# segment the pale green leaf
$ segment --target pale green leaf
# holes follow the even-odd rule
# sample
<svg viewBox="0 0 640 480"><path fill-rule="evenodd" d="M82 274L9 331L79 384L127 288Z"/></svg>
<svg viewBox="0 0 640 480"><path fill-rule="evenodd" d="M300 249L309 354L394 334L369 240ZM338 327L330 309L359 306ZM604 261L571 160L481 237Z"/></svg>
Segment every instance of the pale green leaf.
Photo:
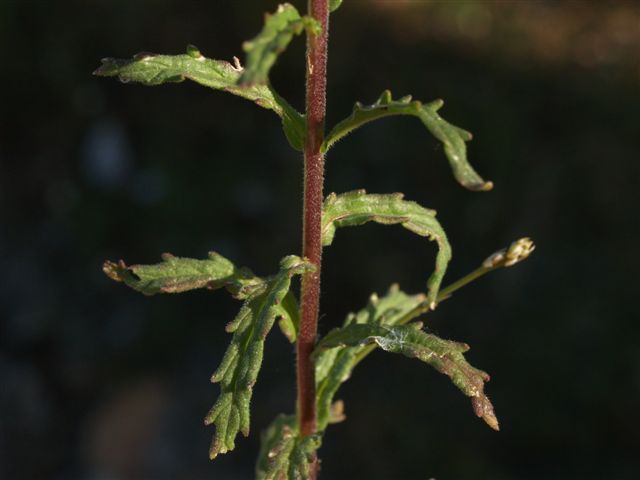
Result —
<svg viewBox="0 0 640 480"><path fill-rule="evenodd" d="M260 33L253 39L244 43L243 48L247 54L246 65L240 81L241 85L267 84L269 72L280 54L284 51L295 35L299 35L306 27L317 28L317 22L309 17L301 17L296 8L289 3L279 5L275 13L266 15L264 27Z"/></svg>
<svg viewBox="0 0 640 480"><path fill-rule="evenodd" d="M453 125L442 118L437 112L443 105L444 101L438 100L425 104L419 101L412 101L412 96L407 96L394 101L390 91L385 91L374 104L366 106L360 103L356 103L350 116L336 125L327 136L323 145L323 151L327 150L340 139L357 128L369 122L385 117L397 115L409 115L418 117L433 136L443 143L445 152L457 181L468 189L476 191L486 191L491 190L493 186L492 182L486 182L479 176L467 160L466 142L472 139L471 133Z"/></svg>
<svg viewBox="0 0 640 480"><path fill-rule="evenodd" d="M298 257L290 255L281 261L279 273L265 281L264 288L247 297L244 304L235 319L227 325L227 331L234 334L220 365L212 377L212 382L221 383L221 394L205 419L205 425L215 424L216 432L210 450L210 459L215 458L219 454L233 450L238 432L248 435L250 414L249 410L252 392L262 361L265 338L277 318L287 314L282 307L282 303L289 290L292 276L301 274L311 269L311 265Z"/></svg>
<svg viewBox="0 0 640 480"><path fill-rule="evenodd" d="M341 5L343 1L344 0L330 0L330 11L332 12L338 9Z"/></svg>
<svg viewBox="0 0 640 480"><path fill-rule="evenodd" d="M279 415L262 435L261 446L256 467L256 480L307 480L310 476L312 465L317 451L321 445L321 436L316 434L301 438L299 432L295 416Z"/></svg>
<svg viewBox="0 0 640 480"><path fill-rule="evenodd" d="M200 288L215 289L225 287L238 298L245 298L253 291L262 287L263 281L246 268L238 268L230 261L224 257L214 252L210 252L208 258L203 260L177 257L170 254L163 254L161 263L153 265L137 265L127 266L122 260L117 263L106 260L103 266L103 271L114 280L123 282L128 286L146 295L154 295L160 293L177 293Z"/></svg>
<svg viewBox="0 0 640 480"><path fill-rule="evenodd" d="M134 82L152 86L167 83L181 82L187 79L211 88L225 91L252 101L264 108L272 110L281 117L285 133L291 145L301 151L304 145L305 125L304 117L273 90L272 86L261 84L243 85L239 83L243 70L238 61L233 65L225 61L209 59L204 57L196 47L188 46L186 54L169 56L143 52L136 55L131 59L104 58L100 67L94 71L95 76L118 77L123 83Z"/></svg>
<svg viewBox="0 0 640 480"><path fill-rule="evenodd" d="M341 346L334 348L317 350L314 356L316 379L316 397L318 430L323 431L332 420L332 408L334 396L341 384L349 378L353 369L357 363L359 355L367 348L365 344L352 346ZM389 290L386 295L380 298L376 294L372 295L367 306L360 311L347 317L344 323L345 327L351 325L380 325L391 326L395 325L425 300L424 294L410 296L399 290L398 285L393 285Z"/></svg>
<svg viewBox="0 0 640 480"><path fill-rule="evenodd" d="M336 228L348 226L361 225L371 221L382 224L400 224L408 230L437 242L438 246L438 252L435 263L435 269L427 282L429 302L434 308L439 288L451 257L451 249L445 233L436 218L436 212L425 208L414 202L404 200L402 193L388 194L367 194L363 189L338 195L331 193L324 202L322 218L322 239L325 246L332 243Z"/></svg>
<svg viewBox="0 0 640 480"><path fill-rule="evenodd" d="M416 358L430 365L440 372L450 377L451 381L467 396L471 398L474 411L478 417L483 418L488 425L495 430L499 430L498 421L494 413L493 406L484 392L484 383L490 379L488 374L471 366L462 354L470 349L467 344L444 340L434 335L428 334L420 329L421 324L415 324L392 326L368 323L370 324L351 324L332 331L318 344L317 351L339 347L359 347L373 343L387 352L398 353L411 358Z"/></svg>

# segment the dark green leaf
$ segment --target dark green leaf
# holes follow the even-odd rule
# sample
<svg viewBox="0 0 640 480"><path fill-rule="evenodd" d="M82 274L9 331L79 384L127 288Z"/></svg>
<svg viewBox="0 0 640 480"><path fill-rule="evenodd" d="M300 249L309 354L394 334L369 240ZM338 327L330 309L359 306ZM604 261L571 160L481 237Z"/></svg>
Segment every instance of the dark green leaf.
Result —
<svg viewBox="0 0 640 480"><path fill-rule="evenodd" d="M341 5L343 1L344 0L330 0L330 11L332 12L338 9Z"/></svg>
<svg viewBox="0 0 640 480"><path fill-rule="evenodd" d="M310 476L313 462L316 456L316 451L321 447L321 435L313 435L302 438L300 437L295 416L279 415L263 434L260 451L256 468L256 479L261 480L307 480Z"/></svg>
<svg viewBox="0 0 640 480"><path fill-rule="evenodd" d="M210 459L215 458L218 454L227 452L235 448L235 438L240 430L245 436L249 434L249 409L252 392L262 361L265 338L277 318L288 315L282 307L282 303L289 290L292 276L302 274L310 269L311 265L298 257L290 255L281 261L280 272L271 278L266 280L264 288L248 296L236 318L227 325L227 331L233 333L233 337L220 365L212 377L212 382L221 382L221 394L204 421L206 425L215 424L216 432L210 451Z"/></svg>
<svg viewBox="0 0 640 480"><path fill-rule="evenodd" d="M95 76L118 77L123 83L136 82L146 85L158 85L179 82L187 79L208 87L229 92L252 101L264 108L272 110L281 117L285 133L292 146L299 150L303 150L305 126L304 117L275 92L271 86L262 84L243 85L239 83L243 70L238 61L233 65L227 62L205 58L195 47L189 46L186 54L171 56L143 52L136 55L131 59L122 59L106 58L102 60L102 65L94 72Z"/></svg>
<svg viewBox="0 0 640 480"><path fill-rule="evenodd" d="M470 349L467 344L444 340L434 335L428 334L420 329L421 323L405 325L393 326L377 324L351 324L331 332L318 344L318 351L340 347L361 347L370 343L374 343L385 351L401 354L411 358L416 358L430 365L440 372L450 377L455 386L459 388L466 396L471 397L473 407L476 415L484 419L491 428L498 430L499 428L492 404L484 393L484 383L490 379L488 374L471 366L464 357L463 353Z"/></svg>
<svg viewBox="0 0 640 480"><path fill-rule="evenodd" d="M358 362L359 356L367 347L363 345L341 346L335 348L318 350L314 355L316 375L317 421L319 430L323 431L336 415L332 411L333 399L340 385L349 378L353 369ZM385 296L381 298L374 294L365 308L358 312L347 317L344 323L345 327L351 325L378 325L393 326L409 312L425 301L424 295L418 295L410 296L399 290L398 285L393 285Z"/></svg>
<svg viewBox="0 0 640 480"><path fill-rule="evenodd" d="M309 17L301 17L296 8L290 4L286 3L278 6L277 11L271 15L267 14L262 31L253 39L244 43L243 48L247 54L246 66L239 83L243 85L267 84L269 72L278 57L286 48L291 41L294 35L299 35L306 27L317 28L317 23Z"/></svg>
<svg viewBox="0 0 640 480"><path fill-rule="evenodd" d="M210 252L208 259L202 260L176 257L170 254L163 254L161 263L153 265L137 265L127 266L122 260L117 263L106 261L103 266L103 271L114 280L123 282L128 286L146 295L154 295L160 293L177 293L200 288L215 289L225 287L233 294L239 298L244 298L254 290L262 286L263 281L246 268L238 268L226 258L214 252Z"/></svg>
<svg viewBox="0 0 640 480"><path fill-rule="evenodd" d="M360 103L356 103L351 115L336 125L327 136L323 145L323 151L327 150L336 142L355 129L371 121L394 115L410 115L418 117L432 134L443 143L446 155L452 168L454 175L458 182L470 190L479 191L486 191L491 190L493 186L492 182L486 182L478 175L468 162L465 142L471 140L472 134L445 121L437 112L443 105L443 100L436 100L427 104L412 100L410 95L397 100L393 99L390 91L385 91L373 105L365 106Z"/></svg>
<svg viewBox="0 0 640 480"><path fill-rule="evenodd" d="M436 212L422 207L414 202L404 200L401 193L380 195L376 194L367 194L363 189L338 195L332 193L326 199L323 207L322 226L323 245L328 245L332 243L336 228L348 226L361 225L371 221L382 224L399 224L417 234L436 241L439 248L435 264L435 269L427 283L429 294L428 298L431 306L435 307L438 291L451 257L451 249L444 231L436 218Z"/></svg>

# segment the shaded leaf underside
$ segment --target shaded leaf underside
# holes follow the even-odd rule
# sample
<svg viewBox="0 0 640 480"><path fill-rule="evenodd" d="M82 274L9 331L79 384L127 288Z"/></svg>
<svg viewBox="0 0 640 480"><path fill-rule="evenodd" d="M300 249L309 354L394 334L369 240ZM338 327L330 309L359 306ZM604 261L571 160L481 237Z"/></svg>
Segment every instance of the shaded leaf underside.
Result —
<svg viewBox="0 0 640 480"><path fill-rule="evenodd" d="M472 136L469 132L453 125L442 118L437 112L443 105L444 101L438 100L425 104L419 101L412 101L412 96L407 96L394 101L390 91L385 91L374 104L366 106L360 103L356 103L350 116L336 125L328 134L323 144L323 151L326 151L339 140L354 130L367 123L385 117L399 115L411 115L419 118L432 135L438 139L444 146L444 150L457 181L468 189L476 191L484 191L491 190L493 186L492 182L484 181L476 172L467 160L466 142L471 140Z"/></svg>
<svg viewBox="0 0 640 480"><path fill-rule="evenodd" d="M341 227L361 225L371 221L382 224L400 224L408 230L437 242L438 248L434 271L427 282L429 303L434 307L439 289L451 257L451 248L445 233L436 218L436 212L425 208L414 202L404 200L402 193L386 194L368 194L363 189L338 195L331 193L324 202L322 218L322 240L324 246L332 244L336 229Z"/></svg>

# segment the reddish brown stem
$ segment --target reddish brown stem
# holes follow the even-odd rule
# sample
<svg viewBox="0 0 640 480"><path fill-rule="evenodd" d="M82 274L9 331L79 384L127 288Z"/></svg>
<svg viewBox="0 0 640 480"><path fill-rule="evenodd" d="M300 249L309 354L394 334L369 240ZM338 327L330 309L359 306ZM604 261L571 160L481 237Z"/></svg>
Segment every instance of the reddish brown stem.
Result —
<svg viewBox="0 0 640 480"><path fill-rule="evenodd" d="M305 274L302 281L300 323L297 348L298 413L301 435L307 436L316 432L315 384L315 369L310 356L315 346L319 307L322 248L321 237L321 223L324 175L324 156L321 152L321 146L324 139L324 129L326 110L326 82L327 42L329 11L328 0L309 0L309 14L319 22L322 28L319 34L308 32L307 41L306 119L307 125L304 153L303 248L303 255L315 265L315 271Z"/></svg>

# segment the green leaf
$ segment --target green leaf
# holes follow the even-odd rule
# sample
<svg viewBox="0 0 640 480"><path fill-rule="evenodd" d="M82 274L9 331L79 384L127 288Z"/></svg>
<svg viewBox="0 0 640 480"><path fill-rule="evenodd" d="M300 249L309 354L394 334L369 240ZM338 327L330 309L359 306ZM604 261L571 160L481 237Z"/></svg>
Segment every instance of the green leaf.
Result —
<svg viewBox="0 0 640 480"><path fill-rule="evenodd" d="M312 268L311 264L295 256L288 256L281 261L280 272L271 278L266 280L262 289L254 292L246 298L245 302L235 319L227 325L227 331L234 334L220 365L211 378L213 383L221 382L221 392L216 402L204 420L206 425L215 424L216 432L210 450L210 459L215 458L218 454L227 452L235 448L235 438L240 430L246 437L249 432L249 410L252 392L262 361L265 337L271 329L276 319L287 314L281 305L289 289L292 276L302 274Z"/></svg>
<svg viewBox="0 0 640 480"><path fill-rule="evenodd" d="M436 218L436 212L425 208L414 202L404 200L402 193L388 194L368 194L363 189L338 195L332 193L326 199L323 207L322 224L322 233L323 245L327 246L332 243L336 228L360 225L371 221L382 224L400 224L407 229L419 235L436 241L439 248L435 263L435 269L427 282L429 302L434 309L439 288L451 257L451 249L444 231Z"/></svg>
<svg viewBox="0 0 640 480"><path fill-rule="evenodd" d="M146 295L153 295L161 293L179 293L190 290L205 288L213 290L225 287L236 299L245 299L256 292L264 290L266 281L256 276L246 267L239 268L226 258L214 252L209 252L208 259L202 260L176 257L167 253L162 255L163 262L153 265L137 265L127 266L121 259L119 262L105 261L103 265L103 272L113 280L124 283L128 286ZM298 304L293 292L288 292L281 304L282 311L279 326L284 335L293 343L296 339L299 320Z"/></svg>
<svg viewBox="0 0 640 480"><path fill-rule="evenodd" d="M344 0L330 0L330 12L333 12L338 9L341 5L343 1Z"/></svg>
<svg viewBox="0 0 640 480"><path fill-rule="evenodd" d="M471 366L464 357L463 353L469 350L469 346L463 343L448 341L427 333L421 330L421 322L407 325L391 326L376 324L353 324L331 331L319 344L317 348L319 351L336 347L360 347L367 344L374 343L385 351L401 354L411 358L416 358L430 365L440 372L450 377L455 386L459 388L466 396L471 397L473 408L477 416L483 418L488 425L495 430L499 430L498 422L492 404L484 393L484 383L490 379L488 374Z"/></svg>
<svg viewBox="0 0 640 480"><path fill-rule="evenodd" d="M103 266L103 271L113 280L123 282L128 286L146 295L153 295L161 293L178 293L199 288L216 289L225 287L238 298L244 298L257 288L262 286L263 281L246 268L238 268L230 261L224 257L214 252L209 252L208 259L202 260L176 257L167 253L162 255L162 262L154 265L137 265L127 266L121 259L118 263L106 261Z"/></svg>
<svg viewBox="0 0 640 480"><path fill-rule="evenodd" d="M316 456L316 451L321 447L321 436L316 434L301 438L299 432L295 416L279 415L262 435L261 446L256 467L256 479L261 480L307 480L310 476L312 464Z"/></svg>
<svg viewBox="0 0 640 480"><path fill-rule="evenodd" d="M327 150L339 140L355 129L369 122L385 117L396 115L410 115L418 117L433 136L443 143L445 152L457 181L468 189L476 191L486 191L491 190L493 186L492 182L486 182L478 175L468 162L465 142L472 139L471 133L453 125L444 120L437 112L443 105L444 101L438 100L425 104L418 101L412 101L412 96L406 96L397 100L393 100L391 93L387 89L373 105L365 106L360 103L356 103L350 116L336 125L327 136L323 144L323 151Z"/></svg>
<svg viewBox="0 0 640 480"><path fill-rule="evenodd" d="M359 356L367 347L366 345L354 345L352 346L339 346L335 348L317 350L314 354L316 377L316 396L318 429L322 432L335 416L332 412L333 399L340 385L349 378L353 369L358 362ZM367 306L360 311L347 317L344 323L345 327L351 325L378 325L393 326L407 314L421 304L425 299L424 295L415 295L411 296L399 290L398 285L393 285L385 296L379 298L376 294L372 295Z"/></svg>
<svg viewBox="0 0 640 480"><path fill-rule="evenodd" d="M186 54L170 56L144 52L136 55L131 59L104 58L100 67L93 72L96 76L117 77L124 83L135 82L151 86L180 82L187 79L211 88L225 91L252 101L264 108L272 110L281 117L285 133L292 147L298 150L303 149L306 126L304 116L298 112L272 89L270 85L257 84L247 85L239 83L243 70L238 61L233 65L228 62L205 58L196 47L188 46Z"/></svg>
<svg viewBox="0 0 640 480"><path fill-rule="evenodd" d="M278 323L282 332L292 344L294 343L297 337L299 325L299 307L295 296L292 292L288 292L281 303L282 315Z"/></svg>
<svg viewBox="0 0 640 480"><path fill-rule="evenodd" d="M247 54L246 66L239 83L243 85L267 84L269 71L276 61L278 56L283 52L291 41L294 35L299 35L307 27L318 28L317 22L309 17L301 17L296 8L290 4L286 3L278 6L277 11L271 15L267 14L262 31L253 39L244 43L243 48Z"/></svg>

